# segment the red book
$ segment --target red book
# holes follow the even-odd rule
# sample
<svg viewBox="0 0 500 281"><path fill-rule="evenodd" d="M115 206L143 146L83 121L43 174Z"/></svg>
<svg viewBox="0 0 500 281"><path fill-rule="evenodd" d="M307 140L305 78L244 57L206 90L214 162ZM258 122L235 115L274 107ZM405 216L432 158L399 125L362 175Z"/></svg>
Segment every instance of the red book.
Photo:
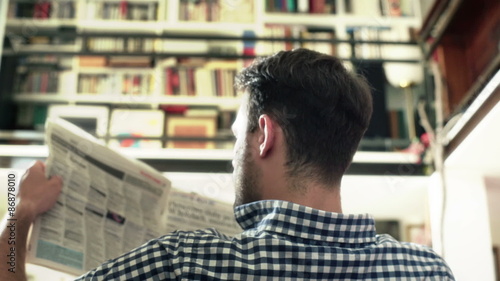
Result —
<svg viewBox="0 0 500 281"><path fill-rule="evenodd" d="M214 83L215 91L214 93L216 97L220 95L220 82L219 78L220 72L219 74L219 69L215 69L211 72L213 72Z"/></svg>
<svg viewBox="0 0 500 281"><path fill-rule="evenodd" d="M187 74L188 92L188 96L195 96L196 90L195 80L194 75L194 67L193 69L192 67L187 69Z"/></svg>
<svg viewBox="0 0 500 281"><path fill-rule="evenodd" d="M164 111L169 114L183 114L187 111L189 107L188 106L180 105L160 105L160 109Z"/></svg>
<svg viewBox="0 0 500 281"><path fill-rule="evenodd" d="M287 0L281 0L281 12L288 12L288 9Z"/></svg>
<svg viewBox="0 0 500 281"><path fill-rule="evenodd" d="M288 26L284 26L283 29L284 27L285 38L291 38L293 37L291 28ZM293 43L290 41L286 41L285 44L285 50L292 50L293 48Z"/></svg>
<svg viewBox="0 0 500 281"><path fill-rule="evenodd" d="M120 9L121 19L123 19L123 20L127 19L127 15L128 5L127 1L123 0L120 3Z"/></svg>
<svg viewBox="0 0 500 281"><path fill-rule="evenodd" d="M37 19L41 17L41 5L40 3L36 3L35 5L34 3L33 18L37 18Z"/></svg>
<svg viewBox="0 0 500 281"><path fill-rule="evenodd" d="M169 91L170 95L179 95L180 93L180 80L179 73L177 68L169 68L168 71L168 77Z"/></svg>
<svg viewBox="0 0 500 281"><path fill-rule="evenodd" d="M50 12L50 2L40 2L42 3L38 3L34 4L34 12L33 17L39 19L45 19L49 18Z"/></svg>
<svg viewBox="0 0 500 281"><path fill-rule="evenodd" d="M173 95L173 91L172 86L170 80L171 80L172 72L171 68L167 68L165 72L166 73L165 78L166 83L165 84L165 95Z"/></svg>
<svg viewBox="0 0 500 281"><path fill-rule="evenodd" d="M325 0L310 0L310 13L324 13L325 7Z"/></svg>
<svg viewBox="0 0 500 281"><path fill-rule="evenodd" d="M45 73L41 73L40 90L41 93L47 93L48 83L49 77L48 73L44 72Z"/></svg>
<svg viewBox="0 0 500 281"><path fill-rule="evenodd" d="M132 93L135 94L141 94L140 88L141 80L140 82L141 78L140 75L134 75L132 85L133 85L132 89Z"/></svg>

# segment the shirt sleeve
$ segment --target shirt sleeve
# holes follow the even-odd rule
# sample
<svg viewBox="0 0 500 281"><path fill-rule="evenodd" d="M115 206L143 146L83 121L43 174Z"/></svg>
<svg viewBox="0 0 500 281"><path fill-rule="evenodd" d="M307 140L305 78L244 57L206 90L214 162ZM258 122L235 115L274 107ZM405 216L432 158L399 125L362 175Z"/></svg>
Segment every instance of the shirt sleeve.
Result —
<svg viewBox="0 0 500 281"><path fill-rule="evenodd" d="M440 257L439 257L437 262L439 265L432 272L429 277L424 280L426 281L455 281L454 275L453 274L450 268L444 260Z"/></svg>
<svg viewBox="0 0 500 281"><path fill-rule="evenodd" d="M175 268L172 264L173 257L172 253L178 241L176 234L171 234L160 238L151 240L143 245L117 258L107 261L98 267L79 277L75 280L79 281L122 280L176 280L174 272Z"/></svg>

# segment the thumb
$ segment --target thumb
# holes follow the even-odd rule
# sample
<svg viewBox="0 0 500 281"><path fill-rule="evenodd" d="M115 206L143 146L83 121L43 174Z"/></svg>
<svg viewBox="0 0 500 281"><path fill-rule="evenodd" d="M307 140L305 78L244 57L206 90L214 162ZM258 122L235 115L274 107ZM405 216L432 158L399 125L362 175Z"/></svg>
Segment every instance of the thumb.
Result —
<svg viewBox="0 0 500 281"><path fill-rule="evenodd" d="M56 187L60 189L61 188L63 184L63 180L61 176L55 175L56 176L51 176L48 181L49 185L49 186Z"/></svg>

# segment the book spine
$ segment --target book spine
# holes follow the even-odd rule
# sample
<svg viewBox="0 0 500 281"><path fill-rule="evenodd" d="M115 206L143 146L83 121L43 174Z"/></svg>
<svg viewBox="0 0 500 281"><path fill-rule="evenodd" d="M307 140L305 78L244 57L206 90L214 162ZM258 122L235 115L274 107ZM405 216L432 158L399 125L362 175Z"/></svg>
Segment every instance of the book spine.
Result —
<svg viewBox="0 0 500 281"><path fill-rule="evenodd" d="M127 20L129 18L127 17L128 11L128 5L127 1L123 0L121 0L119 6L119 19L123 20Z"/></svg>
<svg viewBox="0 0 500 281"><path fill-rule="evenodd" d="M309 0L298 0L297 5L297 11L300 13L309 13L310 8L309 5Z"/></svg>

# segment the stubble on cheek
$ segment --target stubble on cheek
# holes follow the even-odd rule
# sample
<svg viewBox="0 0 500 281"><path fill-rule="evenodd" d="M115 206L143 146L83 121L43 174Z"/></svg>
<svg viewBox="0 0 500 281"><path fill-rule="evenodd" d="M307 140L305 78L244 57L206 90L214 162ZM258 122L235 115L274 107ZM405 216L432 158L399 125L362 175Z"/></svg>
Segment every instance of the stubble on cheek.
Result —
<svg viewBox="0 0 500 281"><path fill-rule="evenodd" d="M259 180L261 173L259 169L255 164L252 159L251 153L247 146L237 155L235 169L233 173L235 182L235 206L237 206L257 201L262 199L261 193L260 191Z"/></svg>

